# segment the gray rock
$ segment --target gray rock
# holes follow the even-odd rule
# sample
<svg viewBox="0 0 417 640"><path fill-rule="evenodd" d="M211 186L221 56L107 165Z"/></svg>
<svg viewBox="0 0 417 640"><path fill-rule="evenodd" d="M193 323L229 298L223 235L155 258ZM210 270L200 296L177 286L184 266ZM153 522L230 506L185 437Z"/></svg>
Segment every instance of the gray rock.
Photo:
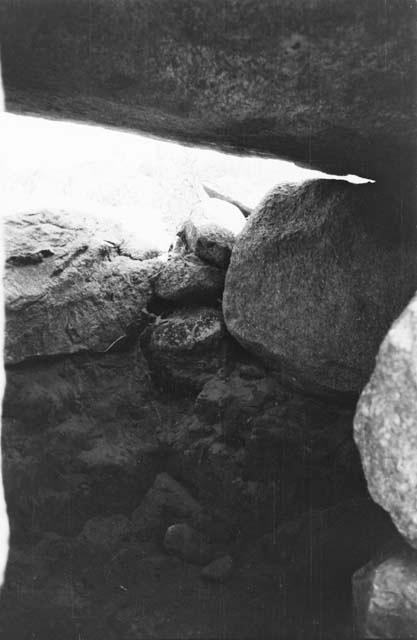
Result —
<svg viewBox="0 0 417 640"><path fill-rule="evenodd" d="M152 132L169 137L181 136L194 142L229 143L240 149L260 151L335 173L363 175L370 178L395 180L406 171L414 177L416 152L414 88L416 59L414 46L416 11L414 2L375 3L352 0L348 3L324 0L306 4L304 0L287 0L277 3L264 0L251 0L244 3L227 0L221 12L216 3L174 2L131 3L127 0L102 5L93 34L88 10L78 3L71 3L64 16L57 13L54 4L43 6L39 13L32 10L32 0L22 0L18 3L1 3L0 34L6 92L18 87L20 99L30 111L62 115L63 101L60 93L73 86L72 99L65 98L65 118L82 116L86 120ZM38 93L30 89L26 78L36 78ZM103 37L111 31L113 39L103 48ZM110 80L121 75L129 80L121 84ZM89 41L89 56L84 55L83 42ZM137 53L138 41L142 43L140 57Z"/></svg>
<svg viewBox="0 0 417 640"><path fill-rule="evenodd" d="M251 218L236 242L226 280L223 302L224 317L228 330L246 348L278 370L288 382L305 390L323 394L358 394L371 374L379 344L393 320L413 294L417 283L417 263L416 238L413 207L379 191L378 184L354 185L334 180L317 180L298 186L288 185L274 189Z"/></svg>
<svg viewBox="0 0 417 640"><path fill-rule="evenodd" d="M185 523L172 524L167 530L164 539L164 546L167 552L177 556L189 563L200 565L205 565L211 561L214 555L213 548L205 540L203 535Z"/></svg>
<svg viewBox="0 0 417 640"><path fill-rule="evenodd" d="M223 351L225 332L221 311L208 307L180 309L164 319L159 320L153 327L147 351L148 359L152 372L156 378L167 384L178 386L188 386L199 390L209 378L213 374L221 367L224 355Z"/></svg>
<svg viewBox="0 0 417 640"><path fill-rule="evenodd" d="M222 269L227 269L230 259L231 251L238 235L244 227L246 220L240 209L231 203L215 198L202 198L201 202L195 208L188 219L178 233L184 240L189 250L193 252L203 260Z"/></svg>
<svg viewBox="0 0 417 640"><path fill-rule="evenodd" d="M5 360L10 364L20 362L28 358L86 351L106 352L118 341L125 337L131 325L141 321L142 312L152 294L151 279L159 267L159 260L137 261L119 253L118 247L122 240L116 231L101 229L99 220L68 211L36 211L7 218L5 228L6 254L5 285L6 327Z"/></svg>
<svg viewBox="0 0 417 640"><path fill-rule="evenodd" d="M379 351L375 369L368 384L365 388L358 404L354 423L355 439L361 455L362 463L369 490L374 500L389 512L399 531L413 547L417 549L417 295L393 325L384 340Z"/></svg>
<svg viewBox="0 0 417 640"><path fill-rule="evenodd" d="M390 639L394 638L411 640L417 638L417 553L405 550L401 550L386 556L380 560L372 561L354 573L353 580L353 593L355 622L357 637L366 638Z"/></svg>
<svg viewBox="0 0 417 640"><path fill-rule="evenodd" d="M230 576L232 572L233 568L233 560L229 555L225 555L213 561L208 565L202 569L201 576L205 579L209 581L216 582L225 582Z"/></svg>
<svg viewBox="0 0 417 640"><path fill-rule="evenodd" d="M180 483L164 472L159 474L156 478L154 484L141 503L135 510L132 515L132 521L136 534L142 539L151 539L162 535L168 526L178 521L179 519L184 520L196 518L202 511L202 507Z"/></svg>
<svg viewBox="0 0 417 640"><path fill-rule="evenodd" d="M188 298L199 299L208 302L217 298L221 298L224 285L224 272L217 268L207 264L195 257L189 256L184 257L178 256L173 256L166 264L163 268L155 281L154 286L155 294L160 298L164 300L176 302Z"/></svg>
<svg viewBox="0 0 417 640"><path fill-rule="evenodd" d="M132 536L132 523L126 516L120 515L115 515L106 517L98 516L89 520L86 522L79 537L84 540L90 545L99 549L113 548L125 542Z"/></svg>

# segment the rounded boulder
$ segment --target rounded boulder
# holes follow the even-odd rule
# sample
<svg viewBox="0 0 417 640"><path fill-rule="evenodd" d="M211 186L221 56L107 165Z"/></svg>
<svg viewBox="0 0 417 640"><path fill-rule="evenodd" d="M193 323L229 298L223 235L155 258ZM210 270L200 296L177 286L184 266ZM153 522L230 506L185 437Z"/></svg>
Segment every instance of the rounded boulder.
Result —
<svg viewBox="0 0 417 640"><path fill-rule="evenodd" d="M379 351L376 367L368 384L365 388L359 401L354 422L355 440L360 451L362 463L371 497L389 513L399 532L417 550L417 296L415 296L403 313L393 325L383 342Z"/></svg>
<svg viewBox="0 0 417 640"><path fill-rule="evenodd" d="M236 241L226 279L223 303L225 323L230 333L248 350L260 357L292 384L306 391L328 395L358 395L370 377L379 345L391 323L412 296L417 284L416 236L411 204L408 208L402 200L386 194L375 184L356 185L337 180L316 180L299 185L285 185L277 187L267 196Z"/></svg>

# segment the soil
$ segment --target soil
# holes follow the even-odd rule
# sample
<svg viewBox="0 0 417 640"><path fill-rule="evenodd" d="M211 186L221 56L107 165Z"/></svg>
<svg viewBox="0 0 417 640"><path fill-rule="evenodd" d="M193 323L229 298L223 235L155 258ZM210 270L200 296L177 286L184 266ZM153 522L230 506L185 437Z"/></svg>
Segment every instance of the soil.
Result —
<svg viewBox="0 0 417 640"><path fill-rule="evenodd" d="M337 590L329 601L314 602L315 593L312 585L303 584L302 578L295 584L289 584L285 573L276 566L240 555L231 578L224 585L207 582L201 578L201 568L167 555L155 545L133 545L101 555L81 548L74 539L66 543L62 538L59 558L49 550L42 552L29 545L12 549L1 600L0 638L13 640L101 640L162 638L243 638L338 638L342 640L352 638L350 597L338 598Z"/></svg>

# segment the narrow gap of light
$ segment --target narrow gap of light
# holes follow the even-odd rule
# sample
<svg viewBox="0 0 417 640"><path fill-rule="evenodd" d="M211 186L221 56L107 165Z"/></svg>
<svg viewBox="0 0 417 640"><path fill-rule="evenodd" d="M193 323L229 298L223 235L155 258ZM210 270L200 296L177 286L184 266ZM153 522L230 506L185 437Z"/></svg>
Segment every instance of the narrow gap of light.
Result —
<svg viewBox="0 0 417 640"><path fill-rule="evenodd" d="M358 184L370 181L358 176L334 176L297 166L290 162L269 158L228 154L209 148L189 147L173 142L147 136L103 127L7 113L2 116L1 136L2 142L1 166L3 195L11 208L45 206L74 207L88 211L96 210L103 217L116 214L130 225L143 225L150 210L154 212L164 199L163 206L169 208L169 190L185 180L206 183L224 184L224 191L231 190L231 195L239 200L239 195L254 208L266 193L277 184L287 182L300 182L320 178L345 180Z"/></svg>

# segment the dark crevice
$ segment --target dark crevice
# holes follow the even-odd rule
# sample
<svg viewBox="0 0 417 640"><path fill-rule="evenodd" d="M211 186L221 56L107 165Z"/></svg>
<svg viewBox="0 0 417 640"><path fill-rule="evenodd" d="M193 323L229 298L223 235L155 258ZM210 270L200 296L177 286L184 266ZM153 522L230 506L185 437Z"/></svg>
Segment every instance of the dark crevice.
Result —
<svg viewBox="0 0 417 640"><path fill-rule="evenodd" d="M39 263L43 262L45 258L51 257L55 255L53 251L48 249L44 249L36 252L11 256L6 259L6 265L10 265L16 267L21 267L39 264Z"/></svg>

